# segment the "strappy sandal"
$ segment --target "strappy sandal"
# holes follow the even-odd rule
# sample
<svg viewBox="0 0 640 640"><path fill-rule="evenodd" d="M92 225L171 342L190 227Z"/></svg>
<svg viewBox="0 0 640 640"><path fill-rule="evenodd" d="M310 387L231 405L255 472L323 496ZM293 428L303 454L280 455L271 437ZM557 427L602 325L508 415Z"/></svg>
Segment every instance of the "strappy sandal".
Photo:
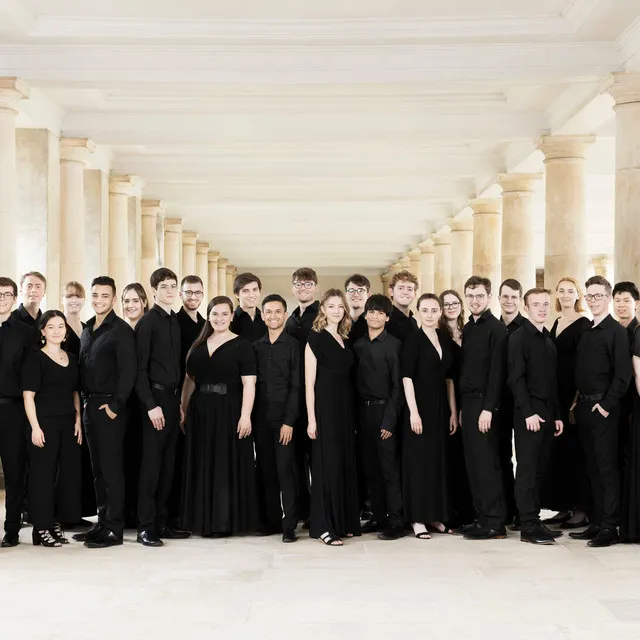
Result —
<svg viewBox="0 0 640 640"><path fill-rule="evenodd" d="M327 531L320 536L319 540L326 545L335 547L339 546L343 546L342 540L338 537L334 537L331 533Z"/></svg>
<svg viewBox="0 0 640 640"><path fill-rule="evenodd" d="M417 539L426 540L431 539L431 536L428 531L425 531L417 533L414 534Z"/></svg>
<svg viewBox="0 0 640 640"><path fill-rule="evenodd" d="M69 544L69 540L65 537L65 533L60 523L56 522L54 525L53 529L51 529L51 533L56 540L62 544Z"/></svg>
<svg viewBox="0 0 640 640"><path fill-rule="evenodd" d="M445 525L441 522L440 524L444 527L442 530L430 523L427 526L428 531L436 534L447 535L454 535L454 530L450 529Z"/></svg>

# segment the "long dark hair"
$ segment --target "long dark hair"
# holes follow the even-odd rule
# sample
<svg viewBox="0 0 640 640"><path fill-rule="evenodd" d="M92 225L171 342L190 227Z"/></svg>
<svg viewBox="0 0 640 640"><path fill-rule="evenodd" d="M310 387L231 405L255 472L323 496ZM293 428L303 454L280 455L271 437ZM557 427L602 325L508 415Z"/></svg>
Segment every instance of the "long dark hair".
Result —
<svg viewBox="0 0 640 640"><path fill-rule="evenodd" d="M213 307L222 304L227 304L229 307L232 315L234 311L233 301L227 296L216 296L208 303L207 308L206 321L199 335L192 345L187 354L186 360L188 360L192 352L208 340L208 339L213 333L213 328L209 319Z"/></svg>
<svg viewBox="0 0 640 640"><path fill-rule="evenodd" d="M463 301L459 293L452 289L444 290L440 295L440 302L443 309L443 313L439 321L439 329L446 330L452 339L454 338L453 333L444 314L444 299L446 295L452 295L456 297L460 304L460 313L456 321L458 330L461 334L464 324L464 308Z"/></svg>
<svg viewBox="0 0 640 640"><path fill-rule="evenodd" d="M46 339L42 334L42 330L46 327L47 323L53 318L57 317L62 319L65 324L65 336L62 342L66 341L69 334L69 326L67 322L66 318L63 312L56 309L51 309L42 314L38 321L38 331L40 332L40 336L39 341L42 346L46 345Z"/></svg>

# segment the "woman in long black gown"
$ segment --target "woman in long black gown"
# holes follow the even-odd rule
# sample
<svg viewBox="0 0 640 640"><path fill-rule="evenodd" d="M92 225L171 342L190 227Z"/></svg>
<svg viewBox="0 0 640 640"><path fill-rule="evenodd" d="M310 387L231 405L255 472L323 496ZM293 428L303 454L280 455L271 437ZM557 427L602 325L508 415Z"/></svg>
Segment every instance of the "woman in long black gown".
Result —
<svg viewBox="0 0 640 640"><path fill-rule="evenodd" d="M346 299L342 290L330 289L324 295L305 350L305 374L306 402L309 421L307 432L312 441L312 473L310 535L331 546L342 546L342 538L360 534L358 487L356 468L356 448L352 382L351 378L354 356L347 338L351 323Z"/></svg>
<svg viewBox="0 0 640 640"><path fill-rule="evenodd" d="M573 277L563 277L557 284L555 308L562 314L555 320L550 333L557 350L558 374L558 395L562 421L565 426L563 435L553 439L548 468L541 492L541 503L543 507L557 512L553 517L543 521L548 524L562 524L562 528L576 528L587 524L586 512L590 503L590 493L583 452L578 436L578 427L570 416L570 409L575 397L576 389L574 380L575 374L576 351L582 335L590 326L590 320L583 315L582 294L579 283Z"/></svg>
<svg viewBox="0 0 640 640"><path fill-rule="evenodd" d="M187 372L182 391L182 407L186 416L184 478L182 495L183 525L186 529L203 536L214 537L256 532L259 528L259 521L251 420L251 413L254 401L257 370L253 348L248 341L231 332L229 328L234 309L231 300L225 296L217 296L210 301L207 310L207 322L187 356L186 368Z"/></svg>
<svg viewBox="0 0 640 640"><path fill-rule="evenodd" d="M451 503L447 469L447 440L449 435L457 430L458 422L454 383L450 376L453 366L453 346L447 332L437 328L442 312L440 301L436 295L426 293L419 298L417 306L421 329L407 337L403 346L402 359L402 374L408 413L404 428L402 460L403 492L403 504L405 517L412 525L415 536L420 539L430 539L427 524L440 533L451 532L445 525L451 514Z"/></svg>

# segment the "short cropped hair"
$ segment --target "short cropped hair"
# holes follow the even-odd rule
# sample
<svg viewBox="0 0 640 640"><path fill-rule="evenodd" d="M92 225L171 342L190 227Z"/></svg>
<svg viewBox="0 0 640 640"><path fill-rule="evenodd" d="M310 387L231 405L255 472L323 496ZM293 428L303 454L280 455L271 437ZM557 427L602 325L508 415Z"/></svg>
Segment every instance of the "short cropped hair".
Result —
<svg viewBox="0 0 640 640"><path fill-rule="evenodd" d="M365 315L369 311L376 311L384 313L389 317L390 317L393 311L393 305L391 301L387 296L380 294L375 294L370 296L365 303L364 311Z"/></svg>
<svg viewBox="0 0 640 640"><path fill-rule="evenodd" d="M612 291L612 287L610 283L607 279L602 276L595 275L589 278L585 283L585 289L593 285L599 285L604 286L605 290L608 295L611 295Z"/></svg>
<svg viewBox="0 0 640 640"><path fill-rule="evenodd" d="M394 274L391 279L389 283L389 287L392 291L398 282L409 282L414 284L417 291L420 285L416 276L410 272L406 270L402 270Z"/></svg>
<svg viewBox="0 0 640 640"><path fill-rule="evenodd" d="M491 294L492 285L491 284L491 279L479 276L471 276L465 283L463 290L465 294L467 288L475 288L481 286L485 288L487 295Z"/></svg>
<svg viewBox="0 0 640 640"><path fill-rule="evenodd" d="M285 312L287 311L287 304L285 299L281 295L277 294L269 294L263 299L262 304L262 308L263 310L266 304L272 302L276 302L282 304Z"/></svg>
<svg viewBox="0 0 640 640"><path fill-rule="evenodd" d="M37 278L42 281L46 290L47 284L47 280L45 276L41 273L37 271L29 271L21 276L20 281L20 287L22 287L24 282L26 278L31 276Z"/></svg>
<svg viewBox="0 0 640 640"><path fill-rule="evenodd" d="M501 295L503 287L508 287L513 290L518 292L522 298L523 292L523 288L520 282L514 279L509 278L509 279L504 280L501 284L499 288L499 295Z"/></svg>
<svg viewBox="0 0 640 640"><path fill-rule="evenodd" d="M0 287L11 287L13 292L14 297L17 297L18 293L18 289L17 285L15 281L8 277L0 277Z"/></svg>
<svg viewBox="0 0 640 640"><path fill-rule="evenodd" d="M178 280L177 275L170 269L165 267L161 267L153 272L150 277L150 285L152 289L157 289L160 283L167 280L174 280L177 286Z"/></svg>
<svg viewBox="0 0 640 640"><path fill-rule="evenodd" d="M99 276L94 278L91 283L91 287L96 286L107 286L111 287L114 297L116 294L116 285L114 279L109 276Z"/></svg>
<svg viewBox="0 0 640 640"><path fill-rule="evenodd" d="M260 291L262 290L262 283L259 277L254 274L249 272L245 272L240 274L235 277L233 284L233 293L237 296L242 288L253 282L256 282Z"/></svg>
<svg viewBox="0 0 640 640"><path fill-rule="evenodd" d="M640 292L636 284L630 281L622 281L617 283L616 283L613 289L612 294L614 297L618 294L623 293L629 293L636 302L640 300Z"/></svg>
<svg viewBox="0 0 640 640"><path fill-rule="evenodd" d="M318 285L318 278L316 272L311 268L307 267L303 267L296 270L292 275L292 282L301 281L311 281Z"/></svg>
<svg viewBox="0 0 640 640"><path fill-rule="evenodd" d="M199 284L204 287L203 281L199 276L195 275L188 275L183 277L180 284L181 290L185 284Z"/></svg>
<svg viewBox="0 0 640 640"><path fill-rule="evenodd" d="M67 297L75 295L81 298L86 298L86 294L84 286L80 283L76 281L70 281L65 284L64 289L64 295Z"/></svg>
<svg viewBox="0 0 640 640"><path fill-rule="evenodd" d="M552 294L551 290L544 288L536 287L528 290L524 295L524 305L527 306L528 304L528 299L531 295L542 294L546 294L550 296ZM509 286L511 285L506 285Z"/></svg>
<svg viewBox="0 0 640 640"><path fill-rule="evenodd" d="M365 287L368 293L371 287L369 279L365 276L361 274L356 273L347 278L344 285L345 290L346 290L350 282L359 287Z"/></svg>

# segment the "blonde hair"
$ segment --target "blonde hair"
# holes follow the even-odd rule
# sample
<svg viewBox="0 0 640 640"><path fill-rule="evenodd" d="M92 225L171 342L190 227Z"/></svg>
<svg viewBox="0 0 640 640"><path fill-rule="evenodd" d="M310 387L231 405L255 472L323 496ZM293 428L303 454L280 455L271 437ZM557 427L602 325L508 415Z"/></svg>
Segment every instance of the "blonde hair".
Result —
<svg viewBox="0 0 640 640"><path fill-rule="evenodd" d="M582 303L583 297L582 289L578 281L574 278L570 276L566 276L559 279L555 289L556 294L561 282L566 281L572 283L576 289L578 297L574 305L574 310L577 312L584 312L585 310ZM555 305L555 312L561 312L562 310L559 299L556 296Z"/></svg>
<svg viewBox="0 0 640 640"><path fill-rule="evenodd" d="M82 284L76 281L70 281L64 285L64 296L67 297L74 295L76 295L81 298L86 299L86 294L85 289Z"/></svg>
<svg viewBox="0 0 640 640"><path fill-rule="evenodd" d="M351 328L352 322L348 310L349 309L347 300L343 291L339 289L329 289L323 296L320 302L319 310L312 327L312 330L319 332L326 328L328 324L327 316L323 307L329 299L333 297L339 297L344 307L344 315L338 325L338 333L343 339L347 339Z"/></svg>

